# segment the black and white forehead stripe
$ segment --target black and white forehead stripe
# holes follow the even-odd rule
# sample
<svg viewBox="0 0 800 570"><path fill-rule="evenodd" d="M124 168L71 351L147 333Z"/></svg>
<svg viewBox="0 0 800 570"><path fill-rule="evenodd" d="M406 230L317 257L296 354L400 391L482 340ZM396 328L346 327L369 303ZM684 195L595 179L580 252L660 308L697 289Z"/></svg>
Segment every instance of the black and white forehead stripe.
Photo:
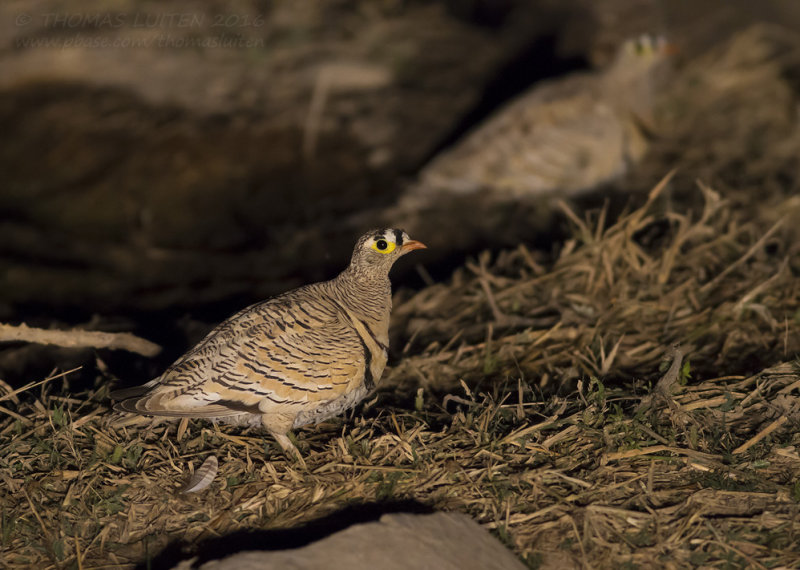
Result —
<svg viewBox="0 0 800 570"><path fill-rule="evenodd" d="M398 229L392 230L386 230L377 232L373 235L373 239L377 240L384 239L392 239L390 234L394 233L394 241L397 246L401 246L403 244L404 238L403 239L404 230Z"/></svg>

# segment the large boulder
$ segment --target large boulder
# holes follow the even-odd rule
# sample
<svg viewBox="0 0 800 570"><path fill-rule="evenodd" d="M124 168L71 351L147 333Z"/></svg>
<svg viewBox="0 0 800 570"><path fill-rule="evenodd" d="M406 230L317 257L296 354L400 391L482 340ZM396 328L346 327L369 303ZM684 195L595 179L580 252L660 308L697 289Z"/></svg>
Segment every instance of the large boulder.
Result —
<svg viewBox="0 0 800 570"><path fill-rule="evenodd" d="M198 565L194 559L181 562L172 570L314 570L322 568L329 570L406 570L410 569L427 570L522 570L526 567L504 546L470 518L462 514L441 512L427 515L402 513L383 515L379 521L354 525L334 534L300 548L284 550L245 551Z"/></svg>

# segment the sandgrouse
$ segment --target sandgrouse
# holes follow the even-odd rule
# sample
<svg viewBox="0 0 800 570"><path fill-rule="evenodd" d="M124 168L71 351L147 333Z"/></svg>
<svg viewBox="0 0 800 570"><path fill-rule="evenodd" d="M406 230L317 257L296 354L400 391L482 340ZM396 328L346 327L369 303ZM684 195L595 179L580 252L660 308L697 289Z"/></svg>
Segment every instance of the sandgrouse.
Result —
<svg viewBox="0 0 800 570"><path fill-rule="evenodd" d="M391 303L391 285L388 274L395 261L405 253L427 247L399 229L379 229L365 234L357 241L349 266L332 280L304 286L246 308L222 323L158 377L142 386L112 393L116 410L152 416L204 418L238 424L263 425L287 453L300 454L287 435L290 429L322 421L352 407L365 397L379 379L387 362L388 332Z"/></svg>
<svg viewBox="0 0 800 570"><path fill-rule="evenodd" d="M675 49L662 39L643 36L623 42L612 65L602 72L579 74L537 85L502 108L455 145L438 156L422 171L419 183L409 189L401 201L401 210L416 211L437 194L466 195L484 191L500 200L557 193L561 196L574 196L607 182L624 173L627 167L641 159L648 147L646 134L654 129L654 107L660 88L668 76L670 55Z"/></svg>

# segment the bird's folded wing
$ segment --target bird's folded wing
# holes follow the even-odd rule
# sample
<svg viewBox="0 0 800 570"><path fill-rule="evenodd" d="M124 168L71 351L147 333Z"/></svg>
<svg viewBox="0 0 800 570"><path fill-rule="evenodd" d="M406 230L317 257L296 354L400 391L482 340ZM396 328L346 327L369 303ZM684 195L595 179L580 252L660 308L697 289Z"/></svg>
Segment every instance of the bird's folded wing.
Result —
<svg viewBox="0 0 800 570"><path fill-rule="evenodd" d="M292 302L267 302L252 306L223 323L173 365L160 377L149 384L149 391L143 396L118 403L118 409L151 415L206 417L223 417L246 413L285 412L296 413L341 396L363 380L369 356L359 334L341 314L338 308L313 297L308 297Z"/></svg>

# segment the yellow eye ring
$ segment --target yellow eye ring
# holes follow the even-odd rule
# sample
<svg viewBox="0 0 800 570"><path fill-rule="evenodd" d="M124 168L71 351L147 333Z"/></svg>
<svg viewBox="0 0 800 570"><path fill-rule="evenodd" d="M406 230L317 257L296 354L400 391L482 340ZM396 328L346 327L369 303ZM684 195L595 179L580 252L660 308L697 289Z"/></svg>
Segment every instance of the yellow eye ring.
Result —
<svg viewBox="0 0 800 570"><path fill-rule="evenodd" d="M396 248L396 244L394 242L390 242L384 239L376 239L372 245L372 249L380 253L384 254L388 254L392 252Z"/></svg>

